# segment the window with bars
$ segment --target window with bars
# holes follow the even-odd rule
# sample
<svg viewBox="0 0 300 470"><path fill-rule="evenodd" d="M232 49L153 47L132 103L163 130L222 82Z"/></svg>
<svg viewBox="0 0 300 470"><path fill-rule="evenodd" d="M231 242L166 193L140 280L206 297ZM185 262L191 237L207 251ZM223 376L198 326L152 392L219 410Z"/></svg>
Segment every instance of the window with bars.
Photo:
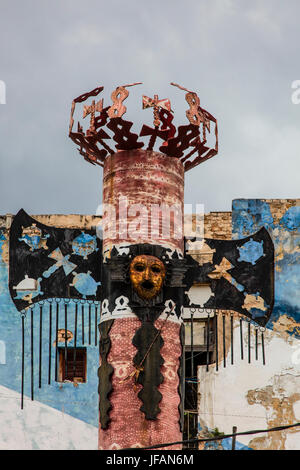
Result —
<svg viewBox="0 0 300 470"><path fill-rule="evenodd" d="M79 348L69 347L67 348L58 348L59 356L59 368L58 381L62 382L66 381L70 381L76 383L86 383L87 363L87 349L83 347Z"/></svg>
<svg viewBox="0 0 300 470"><path fill-rule="evenodd" d="M199 366L206 366L215 362L215 317L210 315L209 320L204 308L202 313L196 312L193 316L189 312L185 314L184 320L185 326L185 384L184 417L184 425L183 436L184 440L196 438L198 431L198 385L197 370ZM197 448L197 443L185 444L183 448Z"/></svg>

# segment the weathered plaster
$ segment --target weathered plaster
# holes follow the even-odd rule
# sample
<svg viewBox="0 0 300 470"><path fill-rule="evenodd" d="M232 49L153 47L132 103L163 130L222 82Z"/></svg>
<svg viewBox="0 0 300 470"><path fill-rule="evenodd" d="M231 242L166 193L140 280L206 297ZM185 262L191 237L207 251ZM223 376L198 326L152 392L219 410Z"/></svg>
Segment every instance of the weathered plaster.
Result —
<svg viewBox="0 0 300 470"><path fill-rule="evenodd" d="M226 370L222 365L222 358L219 356L219 369L217 373L215 366L210 366L210 371L206 373L205 368L200 367L198 372L199 384L199 429L213 429L217 427L221 432L230 433L234 425L241 431L290 424L299 421L300 401L300 342L300 265L299 261L300 239L300 200L234 200L233 205L233 237L237 239L248 236L265 226L273 238L275 249L275 302L273 312L264 334L266 358L266 365L262 366L261 353L261 341L259 341L259 360L255 361L255 336L251 335L251 363L248 365L248 339L247 328L243 330L244 360L240 359L240 334L238 320L235 318L234 337L235 353L234 365L228 366L231 358L231 351L226 349ZM239 443L254 449L299 449L299 427L292 430L249 437L239 437ZM253 299L253 309L260 299ZM260 303L259 308L263 310L264 306ZM227 444L223 442L223 449Z"/></svg>
<svg viewBox="0 0 300 470"><path fill-rule="evenodd" d="M4 386L0 386L0 413L1 417L0 450L97 450L97 437L98 431L97 427L90 425L65 413L63 409L59 411L50 406L41 403L37 401L32 402L29 398L25 399L24 411L20 409L20 394Z"/></svg>

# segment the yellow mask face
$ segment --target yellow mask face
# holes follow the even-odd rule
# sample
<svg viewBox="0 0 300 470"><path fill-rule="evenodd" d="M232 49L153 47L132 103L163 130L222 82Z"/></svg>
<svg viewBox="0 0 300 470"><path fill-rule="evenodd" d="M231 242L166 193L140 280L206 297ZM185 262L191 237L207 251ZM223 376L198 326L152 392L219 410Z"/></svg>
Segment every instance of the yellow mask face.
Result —
<svg viewBox="0 0 300 470"><path fill-rule="evenodd" d="M139 255L133 259L130 265L130 279L134 289L141 298L149 300L157 296L162 288L166 273L165 267L162 261L156 257L148 255Z"/></svg>

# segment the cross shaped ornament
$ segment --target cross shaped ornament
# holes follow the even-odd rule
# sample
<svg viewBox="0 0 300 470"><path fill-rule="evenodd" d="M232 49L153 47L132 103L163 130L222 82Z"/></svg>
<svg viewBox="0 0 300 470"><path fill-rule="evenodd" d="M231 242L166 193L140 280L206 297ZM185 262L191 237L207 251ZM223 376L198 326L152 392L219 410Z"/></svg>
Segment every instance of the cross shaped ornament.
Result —
<svg viewBox="0 0 300 470"><path fill-rule="evenodd" d="M91 105L89 106L84 105L83 114L83 118L84 118L89 115L91 116L90 119L90 127L87 132L87 134L90 134L95 132L95 112L99 112L100 113L103 109L103 98L96 103L94 99Z"/></svg>
<svg viewBox="0 0 300 470"><path fill-rule="evenodd" d="M154 119L154 126L157 127L160 125L160 120L158 112L159 112L159 108L165 109L166 110L170 112L171 110L171 104L169 99L164 99L158 100L158 95L154 95L154 98L146 97L148 96L143 95L143 109L147 109L148 108L153 107Z"/></svg>

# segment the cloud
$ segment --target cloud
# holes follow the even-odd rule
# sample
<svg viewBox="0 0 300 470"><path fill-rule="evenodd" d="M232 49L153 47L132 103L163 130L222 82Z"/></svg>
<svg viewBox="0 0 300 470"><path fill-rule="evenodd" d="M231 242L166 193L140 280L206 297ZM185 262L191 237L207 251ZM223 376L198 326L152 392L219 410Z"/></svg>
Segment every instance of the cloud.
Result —
<svg viewBox="0 0 300 470"><path fill-rule="evenodd" d="M6 105L0 105L0 212L16 212L22 205L31 213L94 213L101 200L101 171L83 161L67 134L71 102L73 98L102 84L106 87L102 95L106 104L111 102L110 95L115 86L142 80L143 86L131 88L127 102L127 119L134 121L136 131L143 122L151 123L151 112L141 108L141 94L170 99L176 114L176 124L186 124L184 92L170 86L171 80L199 93L202 105L218 119L220 140L219 155L186 174L186 203L204 202L206 210L230 210L233 197L299 197L299 138L300 106L293 105L291 99L291 83L300 78L297 61L299 32L298 21L300 5L297 0L289 0L289 8L279 0L254 0L248 4L235 0L187 1L171 0L146 2L114 0L109 2L68 0L47 2L28 1L16 4L3 0L0 21L0 79L6 83Z"/></svg>
<svg viewBox="0 0 300 470"><path fill-rule="evenodd" d="M114 43L119 40L122 40L122 34L120 30L116 28L110 28L100 27L94 24L79 24L78 26L74 25L68 30L62 33L61 40L63 47L79 47L80 49L84 48L95 47L99 48L106 47L112 42Z"/></svg>

